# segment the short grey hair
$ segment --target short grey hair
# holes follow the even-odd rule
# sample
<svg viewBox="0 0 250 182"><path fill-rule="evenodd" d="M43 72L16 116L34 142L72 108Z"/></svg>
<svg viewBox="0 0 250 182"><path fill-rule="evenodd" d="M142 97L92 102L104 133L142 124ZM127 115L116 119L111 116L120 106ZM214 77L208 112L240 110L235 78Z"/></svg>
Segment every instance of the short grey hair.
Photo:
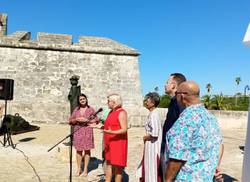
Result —
<svg viewBox="0 0 250 182"><path fill-rule="evenodd" d="M149 92L147 95L146 93L145 100L149 99L153 102L155 107L157 107L159 105L160 101L160 97L158 93L154 92Z"/></svg>
<svg viewBox="0 0 250 182"><path fill-rule="evenodd" d="M116 93L111 93L113 94L109 94L107 98L115 103L115 107L122 107L122 99L120 95Z"/></svg>

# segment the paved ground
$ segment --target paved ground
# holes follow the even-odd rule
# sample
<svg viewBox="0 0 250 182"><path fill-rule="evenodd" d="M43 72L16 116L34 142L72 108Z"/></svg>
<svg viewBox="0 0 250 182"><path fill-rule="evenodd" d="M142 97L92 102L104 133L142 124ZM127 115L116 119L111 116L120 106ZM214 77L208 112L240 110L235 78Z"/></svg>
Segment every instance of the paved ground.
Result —
<svg viewBox="0 0 250 182"><path fill-rule="evenodd" d="M43 124L39 124L41 130L12 136L12 140L16 145L16 149L12 149L11 147L4 147L0 143L0 182L10 182L14 181L21 182L34 182L39 181L46 182L48 181L57 182L69 181L69 176L68 147L62 144L54 148L51 152L46 151L66 136L69 131L69 126L60 124L55 125ZM226 182L235 181L241 181L241 172L243 157L243 152L240 148L244 147L245 133L246 131L242 129L229 129L225 130L222 130L224 138L225 151L221 168L224 173L225 180ZM125 171L126 181L136 182L135 173L137 167L141 159L143 146L142 137L144 133L144 128L131 128L129 131L129 147L128 166ZM102 134L99 130L95 130L95 142L96 148L92 151L91 168L88 177L76 177L75 174L76 169L75 158L73 158L73 181L87 181L98 182L103 181L103 171L101 163L101 146ZM4 137L0 137L1 142Z"/></svg>

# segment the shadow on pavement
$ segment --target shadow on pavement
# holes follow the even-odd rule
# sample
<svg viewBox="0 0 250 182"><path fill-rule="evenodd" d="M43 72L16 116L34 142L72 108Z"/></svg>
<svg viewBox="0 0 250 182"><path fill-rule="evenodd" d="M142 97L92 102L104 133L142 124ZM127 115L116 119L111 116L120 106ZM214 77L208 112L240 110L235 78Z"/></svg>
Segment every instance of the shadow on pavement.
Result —
<svg viewBox="0 0 250 182"><path fill-rule="evenodd" d="M128 182L129 181L129 177L127 173L125 172L123 172L123 182Z"/></svg>
<svg viewBox="0 0 250 182"><path fill-rule="evenodd" d="M123 174L122 177L123 175L122 182L129 182L129 178L128 174L124 171L123 170ZM105 182L105 174L102 174L97 176L101 176L103 178L97 182ZM114 177L114 175L111 182L115 182Z"/></svg>
<svg viewBox="0 0 250 182"><path fill-rule="evenodd" d="M244 151L244 146L239 146L239 149L243 151Z"/></svg>
<svg viewBox="0 0 250 182"><path fill-rule="evenodd" d="M88 167L88 172L89 172L98 168L99 165L102 164L102 160L99 159L95 157L91 157L90 160ZM84 165L85 164L81 165L84 166Z"/></svg>
<svg viewBox="0 0 250 182"><path fill-rule="evenodd" d="M231 182L238 181L238 180L226 174L222 174L223 176L224 182Z"/></svg>
<svg viewBox="0 0 250 182"><path fill-rule="evenodd" d="M26 138L20 139L19 142L27 142L37 138L33 137L28 137Z"/></svg>

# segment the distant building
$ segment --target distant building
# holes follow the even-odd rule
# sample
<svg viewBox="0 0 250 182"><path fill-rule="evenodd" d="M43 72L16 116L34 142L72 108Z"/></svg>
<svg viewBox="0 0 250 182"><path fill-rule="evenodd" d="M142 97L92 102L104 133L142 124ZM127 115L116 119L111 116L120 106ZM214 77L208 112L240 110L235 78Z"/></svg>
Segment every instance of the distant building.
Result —
<svg viewBox="0 0 250 182"><path fill-rule="evenodd" d="M77 43L72 43L72 36L63 34L37 33L37 40L30 40L31 33L24 31L18 31L7 36L7 14L0 14L0 78L7 78L14 79L14 100L10 102L8 111L12 114L18 113L29 121L35 121L55 123L58 122L67 122L70 112L69 103L67 98L70 88L70 83L69 78L75 74L80 76L79 84L81 85L82 92L88 96L90 105L98 108L106 105L106 96L111 92L116 92L121 94L124 101L124 107L127 109L130 116L130 121L132 125L141 118L131 117L139 115L142 104L142 94L138 61L139 53L134 49L108 38L81 36Z"/></svg>

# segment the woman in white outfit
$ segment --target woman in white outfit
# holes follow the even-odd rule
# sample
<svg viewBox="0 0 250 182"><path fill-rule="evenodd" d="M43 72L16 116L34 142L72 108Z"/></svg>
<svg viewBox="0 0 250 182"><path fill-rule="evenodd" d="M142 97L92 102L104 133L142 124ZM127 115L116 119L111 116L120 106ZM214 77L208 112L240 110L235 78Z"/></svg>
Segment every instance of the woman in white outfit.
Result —
<svg viewBox="0 0 250 182"><path fill-rule="evenodd" d="M155 93L148 93L145 98L145 106L150 112L145 123L145 129L146 133L144 137L143 136L144 146L144 154L140 169L141 171L141 175L140 182L161 182L162 180L162 171L160 165L160 152L162 136L162 128L161 124L160 115L156 109L160 101L160 97L157 93L153 92Z"/></svg>

